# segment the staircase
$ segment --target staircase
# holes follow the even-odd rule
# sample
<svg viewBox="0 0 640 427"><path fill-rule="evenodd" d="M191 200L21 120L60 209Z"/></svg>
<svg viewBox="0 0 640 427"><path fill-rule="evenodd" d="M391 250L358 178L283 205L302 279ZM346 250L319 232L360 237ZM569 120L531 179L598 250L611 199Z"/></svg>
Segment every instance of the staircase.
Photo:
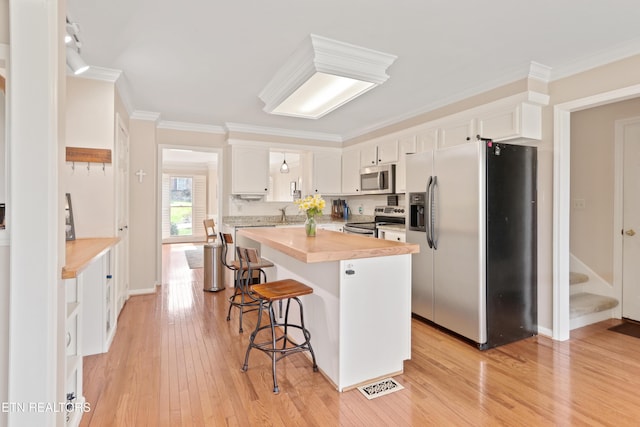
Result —
<svg viewBox="0 0 640 427"><path fill-rule="evenodd" d="M619 301L615 298L586 291L590 279L587 274L576 272L570 272L570 283L571 287L570 296L570 329L574 329L614 317L613 309L618 306Z"/></svg>

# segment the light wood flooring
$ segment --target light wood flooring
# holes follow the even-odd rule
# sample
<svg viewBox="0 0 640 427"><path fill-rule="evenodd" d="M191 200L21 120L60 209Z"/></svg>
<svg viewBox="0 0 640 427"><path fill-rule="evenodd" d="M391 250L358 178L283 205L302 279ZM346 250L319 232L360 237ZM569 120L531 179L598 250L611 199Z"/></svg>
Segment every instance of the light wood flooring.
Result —
<svg viewBox="0 0 640 427"><path fill-rule="evenodd" d="M163 247L164 269L163 284L154 295L134 296L128 300L119 318L115 339L108 354L84 357L84 394L92 409L81 419L84 426L419 426L625 426L640 425L640 340L606 330L621 321L611 320L573 331L570 341L560 342L541 336L482 352L469 345L417 320L412 320L412 359L406 362L404 373L394 377L405 389L369 401L356 389L339 394L322 375L312 371L311 364L304 354L295 354L278 362L279 395L272 394L270 360L262 353L252 352L248 372L241 372L247 341L255 321L256 312L245 315L245 334L238 334L237 312L232 313L232 321L226 322L228 288L218 293L202 292L202 270L188 269L183 251L191 245L175 244Z"/></svg>

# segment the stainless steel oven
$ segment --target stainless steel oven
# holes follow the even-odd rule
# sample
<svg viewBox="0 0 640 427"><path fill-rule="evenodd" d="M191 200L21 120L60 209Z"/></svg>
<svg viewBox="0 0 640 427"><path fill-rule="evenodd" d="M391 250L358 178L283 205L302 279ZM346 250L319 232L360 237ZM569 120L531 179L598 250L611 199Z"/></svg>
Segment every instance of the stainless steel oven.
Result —
<svg viewBox="0 0 640 427"><path fill-rule="evenodd" d="M375 237L375 222L356 222L352 223L346 223L343 227L343 232L347 234L353 234L362 235L368 237Z"/></svg>
<svg viewBox="0 0 640 427"><path fill-rule="evenodd" d="M343 233L363 235L369 237L378 237L377 227L381 225L396 224L405 224L405 208L397 206L379 206L374 209L374 222L360 222L346 223L343 228Z"/></svg>

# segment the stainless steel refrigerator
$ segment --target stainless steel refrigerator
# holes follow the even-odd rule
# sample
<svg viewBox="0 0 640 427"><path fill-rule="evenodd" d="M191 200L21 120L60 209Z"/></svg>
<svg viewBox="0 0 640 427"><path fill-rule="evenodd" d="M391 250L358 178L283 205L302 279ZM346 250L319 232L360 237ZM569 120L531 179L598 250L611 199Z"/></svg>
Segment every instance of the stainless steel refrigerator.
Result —
<svg viewBox="0 0 640 427"><path fill-rule="evenodd" d="M537 334L537 258L536 179L537 151L535 147L498 143L486 139L407 156L407 241L419 244L422 250L412 258L412 309L413 313L472 341L481 349L491 348Z"/></svg>

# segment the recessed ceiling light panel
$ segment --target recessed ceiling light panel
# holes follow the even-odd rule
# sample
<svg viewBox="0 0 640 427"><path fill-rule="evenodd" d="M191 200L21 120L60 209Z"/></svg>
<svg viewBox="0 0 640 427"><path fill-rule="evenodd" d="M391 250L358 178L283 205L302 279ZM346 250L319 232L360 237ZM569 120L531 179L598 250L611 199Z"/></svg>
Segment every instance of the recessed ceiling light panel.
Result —
<svg viewBox="0 0 640 427"><path fill-rule="evenodd" d="M319 118L349 101L386 81L389 77L386 73L387 68L395 61L396 56L360 47L311 34L293 54L259 95L265 104L264 111L275 114L314 119Z"/></svg>

